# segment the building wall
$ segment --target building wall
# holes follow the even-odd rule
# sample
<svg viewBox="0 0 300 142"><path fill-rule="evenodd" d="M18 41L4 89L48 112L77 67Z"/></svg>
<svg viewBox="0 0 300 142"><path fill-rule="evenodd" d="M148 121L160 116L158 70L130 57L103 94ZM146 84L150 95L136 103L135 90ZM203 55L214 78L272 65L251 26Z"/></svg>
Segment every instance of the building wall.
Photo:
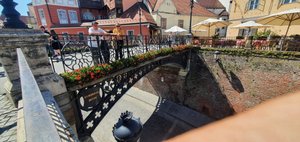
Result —
<svg viewBox="0 0 300 142"><path fill-rule="evenodd" d="M77 0L73 0L73 2L72 2L69 0L47 0L47 4L50 5L62 6L75 7L80 7L78 6L78 2ZM40 5L44 5L46 4L46 0L32 0L33 5L36 6Z"/></svg>
<svg viewBox="0 0 300 142"><path fill-rule="evenodd" d="M37 17L37 21L38 25L44 25L41 23L41 19L38 10L41 9L43 10L45 15L46 21L47 24L45 26L48 28L50 28L54 26L70 26L79 25L81 22L80 14L79 9L80 8L72 7L58 6L54 5L50 5L48 6L50 10L49 12L48 9L46 5L37 5L39 6L34 6L34 10ZM58 14L58 10L61 10L59 9L66 10L67 14L68 22L68 24L61 24L59 20ZM71 23L70 18L68 11L72 10L70 11L76 11L77 15L78 23ZM51 17L50 19L50 15L51 13Z"/></svg>
<svg viewBox="0 0 300 142"><path fill-rule="evenodd" d="M161 27L161 18L167 18L167 25L166 29L162 29L163 34L168 34L164 32L165 30L170 28L176 25L177 27L178 25L178 20L183 20L184 22L183 28L187 30L189 30L190 18L190 16L188 15L168 14L170 13L154 13L153 15L154 19L159 27L160 25ZM217 18L215 17L209 17L197 16L193 16L192 19L192 26L200 22L209 18ZM196 36L208 36L208 29L205 30L207 31L201 32L194 32L192 33ZM214 29L211 29L210 32L211 34L214 33Z"/></svg>
<svg viewBox="0 0 300 142"><path fill-rule="evenodd" d="M72 34L77 34L82 33L87 35L88 33L88 28L90 27L62 27L58 28L53 28L57 34L65 34L63 33ZM134 35L139 35L139 26L138 24L136 25L123 25L121 26L122 28L126 33L126 35L128 35L128 31L133 31ZM148 25L142 25L142 33L145 37L146 36L150 35L150 32L148 27L146 26ZM103 26L99 27L106 31L113 30L114 28L114 26Z"/></svg>
<svg viewBox="0 0 300 142"><path fill-rule="evenodd" d="M184 21L183 28L189 31L190 17L189 15L183 15L177 14L177 11L175 6L172 1L173 0L165 0L161 5L158 10L157 12L152 13L152 15L158 26L161 26L161 18L166 18L167 20L167 24L166 29L162 29L162 33L165 34L169 34L164 32L165 30L170 28L176 25L177 27L178 25L178 20L182 20ZM216 18L218 17L213 17L195 16L195 14L192 18L192 26L200 22L209 18ZM207 30L206 32L194 32L192 33L196 36L207 36L208 34ZM214 30L211 29L211 33L214 33ZM187 31L186 33L188 33Z"/></svg>
<svg viewBox="0 0 300 142"><path fill-rule="evenodd" d="M272 14L291 9L296 8L300 8L300 3L296 2L288 4L280 5L279 2L281 0L259 0L260 4L257 9L251 10L246 10L246 5L248 1L249 0L233 0L230 11L229 10L230 13L229 20L233 23L229 26L227 36L237 36L239 30L237 29L232 29L231 27L239 24L243 21L255 20L258 18ZM267 28L269 29L275 33L280 35L284 35L286 31L287 27L288 26L272 26L271 28ZM299 31L300 26L291 26L290 30L288 34L289 35L299 34L300 30ZM263 30L265 29L261 29L259 30Z"/></svg>
<svg viewBox="0 0 300 142"><path fill-rule="evenodd" d="M83 33L84 34L88 34L88 28L86 27L63 27L59 28L51 28L54 29L57 34L63 34L65 33L74 35L75 34Z"/></svg>
<svg viewBox="0 0 300 142"><path fill-rule="evenodd" d="M121 27L126 33L126 35L128 35L128 31L133 31L134 36L135 35L139 35L140 33L140 31L139 24L135 24L137 25L122 25ZM142 35L144 36L146 36L150 35L150 30L147 25L142 25ZM114 28L114 26L102 26L101 28L107 31L108 30L113 30Z"/></svg>
<svg viewBox="0 0 300 142"><path fill-rule="evenodd" d="M32 5L28 5L28 11L29 9L28 13L29 19L29 24L31 25L27 25L31 28L36 29L38 28L37 21L37 16L36 18L34 7Z"/></svg>
<svg viewBox="0 0 300 142"><path fill-rule="evenodd" d="M82 8L80 9L82 21L90 21L85 19L84 18L84 14L85 12L89 12L93 14L92 15L94 16L93 22L94 20L103 19L101 17L103 16L101 12L97 9L90 9Z"/></svg>

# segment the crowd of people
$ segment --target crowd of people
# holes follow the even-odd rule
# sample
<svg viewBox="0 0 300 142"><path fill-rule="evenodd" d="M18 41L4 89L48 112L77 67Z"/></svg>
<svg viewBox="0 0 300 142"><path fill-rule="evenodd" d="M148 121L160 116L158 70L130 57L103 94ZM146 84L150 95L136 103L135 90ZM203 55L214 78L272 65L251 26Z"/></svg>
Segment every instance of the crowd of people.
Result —
<svg viewBox="0 0 300 142"><path fill-rule="evenodd" d="M107 63L109 62L110 58L109 44L112 45L111 46L115 51L115 58L116 60L121 59L123 58L123 54L122 49L124 45L123 36L125 36L125 32L124 31L121 27L119 23L116 24L114 29L112 31L108 31L108 32L100 28L97 22L92 22L92 26L88 29L89 38L88 36L87 45L89 46L91 51L94 64ZM40 26L40 30L45 33L49 35L49 44L47 45L48 55L53 58L56 59L61 55L61 51L63 47L56 32L52 29L51 29L49 33L44 26ZM109 36L112 38L111 43L106 42L108 40L104 40L105 36Z"/></svg>

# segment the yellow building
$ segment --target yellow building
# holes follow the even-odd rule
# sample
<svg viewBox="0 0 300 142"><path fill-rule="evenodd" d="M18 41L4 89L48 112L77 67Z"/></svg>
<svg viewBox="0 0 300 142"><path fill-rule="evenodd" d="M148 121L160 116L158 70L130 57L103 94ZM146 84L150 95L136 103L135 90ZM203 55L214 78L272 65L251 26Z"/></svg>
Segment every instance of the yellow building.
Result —
<svg viewBox="0 0 300 142"><path fill-rule="evenodd" d="M170 28L175 25L183 28L187 30L189 30L190 18L189 13L190 15L190 0L149 0L149 6L152 12L151 12L153 17L157 24L161 26L163 35L164 34L168 34L164 32L165 30ZM210 11L199 3L195 3L193 11L192 25L194 25L200 22L209 18L218 18L218 15ZM207 32L194 32L194 35L201 36L207 36ZM222 4L222 8L226 11L224 6ZM212 34L215 31L211 31ZM215 1L217 0L212 0Z"/></svg>
<svg viewBox="0 0 300 142"><path fill-rule="evenodd" d="M228 37L242 36L247 34L248 31L246 30L233 29L232 27L244 22L246 22L252 20L256 20L259 18L272 14L276 13L295 8L300 8L300 0L231 0L230 2L230 6L229 13L230 11L229 21L233 23L228 27L227 36ZM284 35L287 29L287 26L273 26L269 28L266 28L269 29L274 33L280 35ZM291 35L300 34L300 25L295 27L295 25L290 28L288 35ZM257 31L254 28L253 32ZM266 29L264 29L259 29L261 31Z"/></svg>

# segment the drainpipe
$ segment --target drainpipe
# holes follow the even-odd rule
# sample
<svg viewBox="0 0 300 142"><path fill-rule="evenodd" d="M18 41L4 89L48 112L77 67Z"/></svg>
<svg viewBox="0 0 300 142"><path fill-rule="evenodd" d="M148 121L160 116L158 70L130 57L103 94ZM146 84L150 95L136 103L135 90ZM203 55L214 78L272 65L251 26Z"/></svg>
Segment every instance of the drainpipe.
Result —
<svg viewBox="0 0 300 142"><path fill-rule="evenodd" d="M50 23L53 25L54 25L52 19L51 12L50 14L50 9L48 4L48 0L45 0L45 2L47 9L50 19Z"/></svg>

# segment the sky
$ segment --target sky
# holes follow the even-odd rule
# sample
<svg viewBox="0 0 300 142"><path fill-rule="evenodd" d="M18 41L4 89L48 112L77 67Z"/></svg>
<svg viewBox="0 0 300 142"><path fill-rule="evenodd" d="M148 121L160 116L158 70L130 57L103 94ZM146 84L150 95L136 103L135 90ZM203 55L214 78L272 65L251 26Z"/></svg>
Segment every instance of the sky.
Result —
<svg viewBox="0 0 300 142"><path fill-rule="evenodd" d="M31 2L31 0L15 0L13 1L19 4L16 6L16 10L22 15L25 15L26 17L28 9L27 7L27 4ZM229 5L229 1L231 0L219 0L226 8L228 12ZM0 6L0 10L2 13L2 6Z"/></svg>
<svg viewBox="0 0 300 142"><path fill-rule="evenodd" d="M229 8L229 4L230 0L219 0L226 8L227 12L228 11L230 10L227 8Z"/></svg>
<svg viewBox="0 0 300 142"><path fill-rule="evenodd" d="M15 0L13 1L19 4L16 6L16 10L22 15L28 16L27 15L27 10L28 12L27 4L31 2L31 0ZM2 13L2 9L3 9L1 5L0 6L0 10Z"/></svg>

